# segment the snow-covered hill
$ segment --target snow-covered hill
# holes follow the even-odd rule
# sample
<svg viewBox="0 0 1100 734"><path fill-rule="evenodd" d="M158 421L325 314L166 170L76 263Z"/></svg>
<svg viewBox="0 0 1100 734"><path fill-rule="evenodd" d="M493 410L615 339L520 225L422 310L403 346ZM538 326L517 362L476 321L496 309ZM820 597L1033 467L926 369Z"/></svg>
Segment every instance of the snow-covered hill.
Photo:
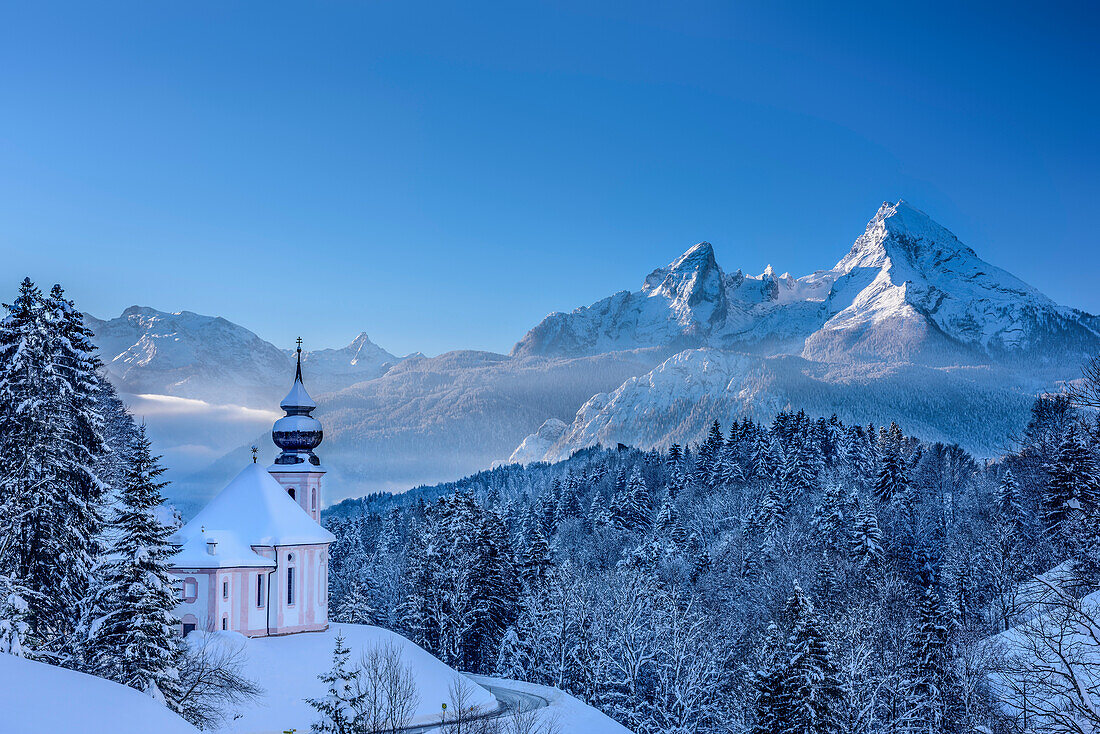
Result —
<svg viewBox="0 0 1100 734"><path fill-rule="evenodd" d="M102 678L6 654L0 654L0 731L22 734L197 734L198 730L149 696L139 691Z"/></svg>
<svg viewBox="0 0 1100 734"><path fill-rule="evenodd" d="M241 651L245 675L258 682L265 692L261 699L246 708L223 730L224 734L277 734L288 730L309 731L317 713L303 700L307 697L322 697L325 686L315 677L331 668L336 633L342 633L354 664L359 662L362 652L392 646L398 650L403 664L410 668L416 687L416 702L410 725L426 725L440 722L443 703L454 713L451 688L457 683L464 686L469 694L465 704L484 714L505 713L498 698L489 690L506 689L499 698L507 705L504 693L525 693L545 704L545 710L537 712L542 724L554 721L562 734L629 734L628 730L601 713L556 689L458 673L406 638L378 627L349 624L334 624L325 632L252 639L230 632L212 632L212 644L230 646ZM198 634L189 641L195 644L201 642Z"/></svg>
<svg viewBox="0 0 1100 734"><path fill-rule="evenodd" d="M1086 358L1100 349L1100 318L1060 306L1010 274L981 260L973 251L922 212L902 201L883 204L849 251L834 267L799 278L777 274L769 267L762 275L727 274L718 266L710 243L699 243L667 266L651 272L638 292L622 292L572 312L551 314L513 347L516 355L572 356L648 346L696 347L704 346L762 354L794 354L831 363L862 361L910 361L934 364L969 364L1008 359L1036 359L1048 363Z"/></svg>
<svg viewBox="0 0 1100 734"><path fill-rule="evenodd" d="M648 449L701 439L715 419L727 424L733 417L751 417L765 422L783 409L804 410L812 416L836 415L846 422L882 424L897 420L911 434L948 443L958 442L981 455L992 455L1008 448L1010 436L1021 432L1034 395L1049 384L1041 379L1026 379L1000 366L938 368L909 363L829 364L786 354L768 357L704 348L679 352L647 374L629 379L613 392L596 394L580 408L568 428L530 435L511 456L510 462L560 461L577 449L598 444L613 446L620 443Z"/></svg>

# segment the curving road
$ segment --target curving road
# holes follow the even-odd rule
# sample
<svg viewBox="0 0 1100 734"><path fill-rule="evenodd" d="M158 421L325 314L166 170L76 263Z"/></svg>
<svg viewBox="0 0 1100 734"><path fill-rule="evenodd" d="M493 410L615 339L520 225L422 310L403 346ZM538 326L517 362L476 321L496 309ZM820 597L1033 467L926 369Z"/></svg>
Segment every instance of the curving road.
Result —
<svg viewBox="0 0 1100 734"><path fill-rule="evenodd" d="M500 704L496 710L473 718L472 720L501 718L510 714L515 711L525 712L550 706L550 702L546 697L506 687L497 682L491 683L479 676L471 676L482 687L490 691ZM424 724L402 729L405 734L425 734L442 731L443 727L442 723Z"/></svg>

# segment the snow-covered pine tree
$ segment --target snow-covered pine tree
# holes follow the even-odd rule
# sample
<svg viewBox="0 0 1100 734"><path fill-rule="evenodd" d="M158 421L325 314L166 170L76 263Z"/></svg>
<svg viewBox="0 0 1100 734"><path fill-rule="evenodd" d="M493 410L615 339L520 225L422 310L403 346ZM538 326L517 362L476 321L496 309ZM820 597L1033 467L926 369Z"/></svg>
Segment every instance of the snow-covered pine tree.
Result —
<svg viewBox="0 0 1100 734"><path fill-rule="evenodd" d="M959 731L962 704L958 681L951 656L950 641L952 622L943 602L940 586L930 562L926 561L922 567L919 576L917 608L917 623L913 641L914 651L913 691L917 700L916 712L919 723L915 730L931 734L948 734Z"/></svg>
<svg viewBox="0 0 1100 734"><path fill-rule="evenodd" d="M11 578L0 574L0 653L10 654L19 657L24 657L24 642L29 631L27 620L29 608L27 603L23 597L26 592Z"/></svg>
<svg viewBox="0 0 1100 734"><path fill-rule="evenodd" d="M0 477L0 571L25 588L31 646L58 649L72 623L68 582L66 539L72 531L65 527L70 506L70 489L64 480L71 465L65 451L70 440L62 382L55 360L56 341L51 334L52 327L41 292L29 279L23 280L16 301L6 306L9 315L0 323L0 464L6 468ZM73 560L82 565L82 557Z"/></svg>
<svg viewBox="0 0 1100 734"><path fill-rule="evenodd" d="M131 466L112 519L111 542L100 570L101 578L91 608L94 617L89 624L85 652L87 664L99 675L140 690L158 690L170 707L176 708L182 696L179 686L179 667L183 653L182 642L177 632L180 623L173 613L178 601L173 579L168 570L168 561L176 551L170 540L175 528L161 522L157 514L163 502L162 490L167 484L158 480L164 471L151 451L150 442L142 426L131 454Z"/></svg>
<svg viewBox="0 0 1100 734"><path fill-rule="evenodd" d="M845 541L848 536L847 520L844 513L842 491L840 484L836 482L830 482L826 488L819 504L815 507L811 522L812 526L816 531L824 550L831 555L839 555L844 549Z"/></svg>
<svg viewBox="0 0 1100 734"><path fill-rule="evenodd" d="M786 668L784 638L777 625L773 622L768 626L764 641L759 652L760 664L757 670L753 671L751 679L755 693L754 712L754 722L750 734L785 734L787 717L784 687Z"/></svg>
<svg viewBox="0 0 1100 734"><path fill-rule="evenodd" d="M525 544L520 560L520 573L524 583L529 588L539 587L546 579L552 564L548 542L537 522L528 524L525 540Z"/></svg>
<svg viewBox="0 0 1100 734"><path fill-rule="evenodd" d="M886 447L882 456L879 469L874 486L874 494L885 507L896 500L901 498L908 488L908 477L906 473L904 462L894 445L894 441L886 434L885 440Z"/></svg>
<svg viewBox="0 0 1100 734"><path fill-rule="evenodd" d="M832 654L831 645L811 600L796 583L787 604L785 616L789 625L783 657L786 661L778 702L784 721L784 734L832 734L838 731L838 711L841 695L838 680L838 673Z"/></svg>
<svg viewBox="0 0 1100 734"><path fill-rule="evenodd" d="M656 529L661 536L669 540L676 549L683 550L688 539L688 533L680 521L679 513L671 496L667 494L658 514L656 522Z"/></svg>
<svg viewBox="0 0 1100 734"><path fill-rule="evenodd" d="M53 369L54 394L59 403L65 429L60 478L65 522L58 529L59 541L65 560L60 581L62 596L58 601L59 630L69 636L82 611L81 606L88 593L92 570L99 552L99 534L103 523L105 486L100 478L98 463L104 452L103 417L100 412L101 382L98 371L101 366L82 316L59 285L54 285L44 303L49 329Z"/></svg>
<svg viewBox="0 0 1100 734"><path fill-rule="evenodd" d="M364 576L351 581L339 596L332 600L331 619L336 622L354 624L373 624L377 613L371 600L372 592L371 586Z"/></svg>
<svg viewBox="0 0 1100 734"><path fill-rule="evenodd" d="M1009 522L1016 530L1023 530L1025 524L1023 506L1022 508L1019 486L1011 470L1006 468L998 485L996 498L998 509L1002 518Z"/></svg>
<svg viewBox="0 0 1100 734"><path fill-rule="evenodd" d="M882 534L877 517L872 508L861 506L858 496L853 493L851 503L854 519L849 548L849 556L853 562L863 569L876 567L883 557Z"/></svg>
<svg viewBox="0 0 1100 734"><path fill-rule="evenodd" d="M614 521L619 528L628 533L642 533L649 529L652 523L652 514L649 490L638 466L635 466L620 496L614 504L617 511L613 517Z"/></svg>
<svg viewBox="0 0 1100 734"><path fill-rule="evenodd" d="M1071 425L1067 430L1052 461L1048 465L1049 479L1043 492L1042 517L1044 528L1051 541L1064 548L1073 544L1076 534L1080 534L1083 517L1094 517L1100 496L1100 474L1092 454L1079 438L1076 427Z"/></svg>
<svg viewBox="0 0 1100 734"><path fill-rule="evenodd" d="M321 734L356 734L360 733L359 714L365 695L357 684L361 673L358 668L349 668L350 650L346 645L344 635L338 632L335 639L332 668L328 672L318 675L318 679L326 685L326 693L321 698L307 698L306 702L317 711L320 718L311 725L311 731Z"/></svg>

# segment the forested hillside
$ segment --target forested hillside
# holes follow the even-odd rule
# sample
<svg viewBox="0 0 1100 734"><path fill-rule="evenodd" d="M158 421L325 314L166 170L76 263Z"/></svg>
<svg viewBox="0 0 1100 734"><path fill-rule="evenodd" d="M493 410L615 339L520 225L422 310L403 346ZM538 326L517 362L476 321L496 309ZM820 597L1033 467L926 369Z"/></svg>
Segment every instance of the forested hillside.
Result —
<svg viewBox="0 0 1100 734"><path fill-rule="evenodd" d="M327 525L339 538L332 550L331 584L336 618L396 628L453 666L560 686L639 732L837 732L1019 730L1015 715L996 704L989 682L998 660L984 640L1017 622L1013 591L1022 580L1073 557L1073 574L1091 584L1100 491L1094 421L1078 411L1064 395L1038 398L1015 452L982 464L958 447L914 440L898 426L857 426L785 411L767 425L744 420L713 426L705 443L666 451L587 449L556 465L504 466L455 483L342 503L329 511Z"/></svg>

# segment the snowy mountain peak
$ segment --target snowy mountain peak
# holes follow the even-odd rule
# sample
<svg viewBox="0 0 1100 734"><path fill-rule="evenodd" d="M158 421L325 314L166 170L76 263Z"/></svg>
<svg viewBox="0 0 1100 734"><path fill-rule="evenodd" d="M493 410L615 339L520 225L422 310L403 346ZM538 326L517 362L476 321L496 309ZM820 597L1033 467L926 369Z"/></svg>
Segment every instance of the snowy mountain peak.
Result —
<svg viewBox="0 0 1100 734"><path fill-rule="evenodd" d="M825 362L878 361L912 361L957 364L1030 355L1046 361L1078 356L1100 348L1100 318L1061 307L1013 275L983 261L954 234L903 200L883 203L847 253L834 268L795 278L770 266L760 276L747 276L740 270L725 276L709 243L699 243L666 266L650 273L639 292L623 292L568 314L552 314L518 342L512 354L574 356L645 347L706 346L743 351L796 354Z"/></svg>
<svg viewBox="0 0 1100 734"><path fill-rule="evenodd" d="M934 269L947 259L960 257L977 258L976 253L957 239L954 234L930 218L927 214L900 199L895 205L885 201L868 224L863 234L856 240L848 254L837 265L835 270L847 273L858 267L882 268L901 261L922 269Z"/></svg>

